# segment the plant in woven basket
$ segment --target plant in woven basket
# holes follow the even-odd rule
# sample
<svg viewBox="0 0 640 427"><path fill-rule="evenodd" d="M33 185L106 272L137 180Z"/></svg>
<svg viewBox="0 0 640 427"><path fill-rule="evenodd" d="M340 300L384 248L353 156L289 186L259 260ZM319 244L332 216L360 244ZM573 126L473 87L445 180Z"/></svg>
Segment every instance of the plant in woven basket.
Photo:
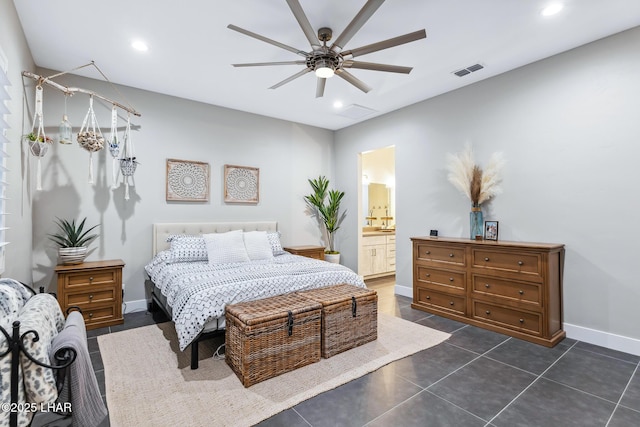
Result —
<svg viewBox="0 0 640 427"><path fill-rule="evenodd" d="M334 234L339 228L347 213L345 212L340 213L340 203L345 194L343 191L333 190L328 190L329 181L325 176L320 176L316 179L307 179L314 192L304 197L307 204L316 217L321 221L327 234L328 248L324 253L331 254L340 254L334 247Z"/></svg>
<svg viewBox="0 0 640 427"><path fill-rule="evenodd" d="M47 136L41 135L37 135L33 132L30 133L24 136L25 139L32 142L36 141L40 142L53 143L53 139Z"/></svg>
<svg viewBox="0 0 640 427"><path fill-rule="evenodd" d="M49 239L56 243L59 247L58 253L61 259L64 264L75 264L83 262L88 250L87 245L97 237L97 234L90 234L98 225L85 229L86 218L77 224L75 219L69 221L65 219L56 218L56 224L58 227L58 233L54 234L49 234Z"/></svg>

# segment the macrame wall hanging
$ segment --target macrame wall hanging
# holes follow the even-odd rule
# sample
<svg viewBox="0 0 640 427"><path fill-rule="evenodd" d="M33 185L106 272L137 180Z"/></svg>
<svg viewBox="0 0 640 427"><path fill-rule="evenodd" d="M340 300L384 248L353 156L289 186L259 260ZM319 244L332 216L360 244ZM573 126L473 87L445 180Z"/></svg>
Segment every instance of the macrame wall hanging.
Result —
<svg viewBox="0 0 640 427"><path fill-rule="evenodd" d="M110 136L107 142L111 154L113 158L112 170L113 185L116 189L119 172L122 172L126 187L125 199L129 199L128 188L129 184L128 177L131 177L131 185L133 185L133 174L137 165L133 152L130 130L130 118L132 114L140 118L141 114L131 107L125 106L95 92L80 88L63 86L51 79L88 66L94 66L105 80L111 85L119 95L123 96L93 61L74 69L46 77L40 76L28 71L23 71L22 75L37 81L36 92L36 98L32 130L25 138L28 143L31 154L38 159L37 168L36 189L41 191L41 168L40 159L46 155L52 140L45 135L43 117L43 84L63 92L65 96L65 111L63 117L63 122L67 127L68 121L66 110L66 97L81 93L89 95L89 108L77 136L78 144L90 153L89 160L89 183L93 184L93 153L104 148L105 138L102 134L93 107L94 97L112 104L111 129ZM118 140L117 131L117 111L118 107L128 112L127 125L122 143ZM129 140L129 151L124 151ZM60 143L69 143L66 141L61 138Z"/></svg>
<svg viewBox="0 0 640 427"><path fill-rule="evenodd" d="M127 118L127 122L123 139L122 157L119 159L120 165L120 170L122 173L123 179L125 186L125 200L129 200L129 186L134 186L135 182L133 178L138 163L135 156L133 142L131 137L130 114Z"/></svg>
<svg viewBox="0 0 640 427"><path fill-rule="evenodd" d="M112 157L112 185L114 189L118 187L117 183L119 168L119 160L121 148L121 145L118 139L117 132L117 122L118 118L117 113L117 109L114 105L112 109L111 127L109 143L109 150Z"/></svg>
<svg viewBox="0 0 640 427"><path fill-rule="evenodd" d="M90 96L89 109L83 121L82 126L77 136L77 140L80 146L90 152L89 171L89 183L93 185L93 152L101 150L104 146L104 139L97 121L93 107L93 96Z"/></svg>
<svg viewBox="0 0 640 427"><path fill-rule="evenodd" d="M43 121L43 89L39 84L36 88L34 114L31 131L26 137L32 157L33 156L37 158L36 176L36 190L42 190L41 167L41 158L47 154L51 140L45 133Z"/></svg>

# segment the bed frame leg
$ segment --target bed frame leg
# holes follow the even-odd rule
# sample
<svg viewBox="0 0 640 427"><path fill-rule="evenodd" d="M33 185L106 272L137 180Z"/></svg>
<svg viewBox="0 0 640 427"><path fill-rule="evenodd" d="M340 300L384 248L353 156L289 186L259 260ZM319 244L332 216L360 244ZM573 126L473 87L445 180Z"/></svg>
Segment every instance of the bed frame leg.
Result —
<svg viewBox="0 0 640 427"><path fill-rule="evenodd" d="M193 370L198 369L198 350L199 344L198 340L194 340L192 343L191 348L191 369Z"/></svg>

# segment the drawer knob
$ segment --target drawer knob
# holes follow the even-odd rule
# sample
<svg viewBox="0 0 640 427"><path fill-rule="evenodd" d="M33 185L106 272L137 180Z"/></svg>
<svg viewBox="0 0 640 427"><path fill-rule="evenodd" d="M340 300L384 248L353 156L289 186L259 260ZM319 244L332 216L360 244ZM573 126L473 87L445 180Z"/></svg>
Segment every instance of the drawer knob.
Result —
<svg viewBox="0 0 640 427"><path fill-rule="evenodd" d="M426 251L425 254L429 255L430 253L430 251Z"/></svg>
<svg viewBox="0 0 640 427"><path fill-rule="evenodd" d="M454 304L454 302L452 301L450 301L450 305L453 306Z"/></svg>
<svg viewBox="0 0 640 427"><path fill-rule="evenodd" d="M485 283L485 288L489 288L491 286L487 283Z"/></svg>
<svg viewBox="0 0 640 427"><path fill-rule="evenodd" d="M523 261L518 261L518 265L521 266L524 264Z"/></svg>
<svg viewBox="0 0 640 427"><path fill-rule="evenodd" d="M94 296L92 295L94 294L90 294L89 297L90 300L92 300Z"/></svg>
<svg viewBox="0 0 640 427"><path fill-rule="evenodd" d="M484 259L485 262L488 262L489 260L488 256L487 258L486 256Z"/></svg>
<svg viewBox="0 0 640 427"><path fill-rule="evenodd" d="M490 311L488 310L487 309L485 313L488 315L490 315Z"/></svg>
<svg viewBox="0 0 640 427"><path fill-rule="evenodd" d="M450 252L449 257L454 257L454 255L455 254L451 253Z"/></svg>
<svg viewBox="0 0 640 427"><path fill-rule="evenodd" d="M522 295L524 294L524 291L523 290L519 290L519 294Z"/></svg>
<svg viewBox="0 0 640 427"><path fill-rule="evenodd" d="M453 282L455 280L453 279L455 278L451 277L449 278L450 282Z"/></svg>
<svg viewBox="0 0 640 427"><path fill-rule="evenodd" d="M430 296L426 296L426 299L429 300L430 300Z"/></svg>
<svg viewBox="0 0 640 427"><path fill-rule="evenodd" d="M426 277L430 277L430 273L426 273L425 276Z"/></svg>
<svg viewBox="0 0 640 427"><path fill-rule="evenodd" d="M91 318L93 317L93 313L89 313L88 317L89 315L89 318Z"/></svg>
<svg viewBox="0 0 640 427"><path fill-rule="evenodd" d="M91 282L95 279L93 277L89 277L89 281Z"/></svg>
<svg viewBox="0 0 640 427"><path fill-rule="evenodd" d="M524 319L519 319L519 321L521 324L524 323Z"/></svg>

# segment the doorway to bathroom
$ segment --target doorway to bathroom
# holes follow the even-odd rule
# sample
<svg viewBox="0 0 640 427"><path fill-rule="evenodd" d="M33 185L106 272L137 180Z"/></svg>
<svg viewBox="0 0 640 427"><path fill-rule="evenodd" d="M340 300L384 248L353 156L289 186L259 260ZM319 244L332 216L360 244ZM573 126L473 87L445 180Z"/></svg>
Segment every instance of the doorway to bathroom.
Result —
<svg viewBox="0 0 640 427"><path fill-rule="evenodd" d="M361 153L361 193L360 208L360 229L358 265L358 273L367 279L386 276L395 274L395 233L396 223L395 200L395 146L390 146Z"/></svg>

